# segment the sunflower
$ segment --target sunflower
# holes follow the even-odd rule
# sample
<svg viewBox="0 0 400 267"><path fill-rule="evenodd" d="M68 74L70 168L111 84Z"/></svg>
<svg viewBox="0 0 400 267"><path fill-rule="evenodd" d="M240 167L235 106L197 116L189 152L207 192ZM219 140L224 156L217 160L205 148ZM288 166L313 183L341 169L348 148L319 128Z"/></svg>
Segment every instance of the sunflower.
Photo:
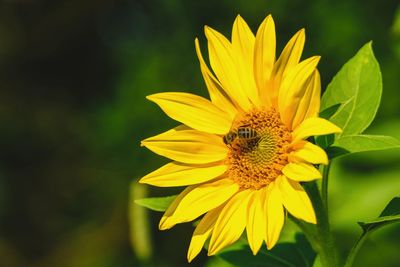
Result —
<svg viewBox="0 0 400 267"><path fill-rule="evenodd" d="M201 250L205 242L209 239L208 255L213 255L234 242L246 231L248 242L253 254L257 254L265 240L268 249L272 249L278 241L285 217L285 210L293 216L309 223L316 223L315 213L309 198L300 183L320 179L322 175L314 165L328 163L328 158L324 150L305 139L311 136L337 133L342 130L327 120L318 117L320 106L320 78L317 67L320 57L316 56L300 61L305 39L304 29L299 30L290 40L276 61L275 54L276 47L275 26L273 19L269 14L261 24L255 36L242 18L238 15L233 25L231 42L218 32L207 26L204 31L208 42L209 59L213 72L208 67L201 53L198 39L194 40L201 71L210 96L210 100L189 93L175 92L153 94L146 98L156 103L169 117L183 124L175 128L144 140L140 143L152 151L173 161L143 177L139 182L161 187L187 186L176 198L166 211L158 225L161 230L169 229L177 224L194 220L203 215L193 234L188 252L188 261L192 260Z"/></svg>

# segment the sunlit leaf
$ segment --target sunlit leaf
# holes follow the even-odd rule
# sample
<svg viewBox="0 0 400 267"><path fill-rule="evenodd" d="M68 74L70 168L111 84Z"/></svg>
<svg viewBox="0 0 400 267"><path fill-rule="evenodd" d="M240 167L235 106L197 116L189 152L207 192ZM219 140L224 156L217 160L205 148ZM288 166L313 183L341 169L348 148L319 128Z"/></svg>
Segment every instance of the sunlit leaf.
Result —
<svg viewBox="0 0 400 267"><path fill-rule="evenodd" d="M372 122L376 114L380 102L382 91L382 80L379 65L374 56L370 42L362 47L354 57L348 61L333 79L322 98L321 107L323 110L320 115L324 116L342 128L343 132L334 136L322 136L316 138L316 143L323 148L327 150L329 157L332 158L346 154L351 153L375 150L381 150L400 147L400 142L394 138L388 136L374 135L360 135Z"/></svg>
<svg viewBox="0 0 400 267"><path fill-rule="evenodd" d="M345 136L339 138L334 142L334 146L338 146L345 150L349 153L353 153L366 151L381 150L396 148L400 148L400 142L396 139L392 137L388 136L374 135L351 135Z"/></svg>
<svg viewBox="0 0 400 267"><path fill-rule="evenodd" d="M349 135L360 134L370 125L374 118L378 109L382 92L382 80L379 65L374 56L372 49L371 41L361 48L355 56L347 62L333 79L323 96L321 102L321 109L323 110L336 105L341 104L337 111L330 117L330 121L342 128L343 132L337 135L337 137Z"/></svg>
<svg viewBox="0 0 400 267"><path fill-rule="evenodd" d="M134 201L136 204L150 209L156 211L165 211L176 197L176 195L172 195L174 196L160 197L156 197L148 198L138 199Z"/></svg>

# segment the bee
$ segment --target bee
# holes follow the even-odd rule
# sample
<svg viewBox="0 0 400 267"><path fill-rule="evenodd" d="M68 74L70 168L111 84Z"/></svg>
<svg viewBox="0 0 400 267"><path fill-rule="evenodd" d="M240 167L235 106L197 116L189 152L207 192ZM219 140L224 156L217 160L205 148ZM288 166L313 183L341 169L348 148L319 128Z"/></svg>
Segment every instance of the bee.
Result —
<svg viewBox="0 0 400 267"><path fill-rule="evenodd" d="M231 145L234 141L237 137L237 139L245 141L254 140L259 137L258 136L257 131L249 127L243 126L242 126L237 129L238 130L233 130L227 133L223 138L223 142L227 145Z"/></svg>

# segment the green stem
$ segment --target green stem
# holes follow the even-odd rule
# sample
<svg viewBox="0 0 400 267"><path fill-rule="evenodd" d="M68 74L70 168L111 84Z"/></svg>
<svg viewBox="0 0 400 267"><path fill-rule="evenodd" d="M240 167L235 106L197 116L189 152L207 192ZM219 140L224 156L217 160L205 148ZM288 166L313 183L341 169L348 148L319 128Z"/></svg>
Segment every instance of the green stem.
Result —
<svg viewBox="0 0 400 267"><path fill-rule="evenodd" d="M320 256L322 266L327 267L337 267L339 266L337 253L332 234L330 230L327 203L327 195L328 181L329 165L323 168L323 180L322 182L321 195L316 182L306 184L305 188L308 194L312 200L316 215L317 219L316 231L317 241L317 245L312 246L317 248L317 251Z"/></svg>
<svg viewBox="0 0 400 267"><path fill-rule="evenodd" d="M355 257L357 254L362 245L366 239L366 237L368 234L368 232L362 234L353 246L349 253L345 263L344 267L351 267L353 264Z"/></svg>
<svg viewBox="0 0 400 267"><path fill-rule="evenodd" d="M322 169L322 178L321 195L323 204L326 210L326 213L328 213L328 180L330 168L330 164L326 165L328 166L323 166Z"/></svg>

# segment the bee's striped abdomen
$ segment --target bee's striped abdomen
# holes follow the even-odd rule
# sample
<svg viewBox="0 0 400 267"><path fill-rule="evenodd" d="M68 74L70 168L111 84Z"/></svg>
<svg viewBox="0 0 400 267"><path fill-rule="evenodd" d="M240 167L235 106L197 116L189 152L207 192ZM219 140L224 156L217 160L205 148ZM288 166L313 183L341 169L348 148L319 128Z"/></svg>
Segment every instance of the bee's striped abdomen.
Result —
<svg viewBox="0 0 400 267"><path fill-rule="evenodd" d="M237 131L237 135L239 138L246 139L252 139L256 137L257 137L257 133L254 129L245 127L239 127Z"/></svg>

